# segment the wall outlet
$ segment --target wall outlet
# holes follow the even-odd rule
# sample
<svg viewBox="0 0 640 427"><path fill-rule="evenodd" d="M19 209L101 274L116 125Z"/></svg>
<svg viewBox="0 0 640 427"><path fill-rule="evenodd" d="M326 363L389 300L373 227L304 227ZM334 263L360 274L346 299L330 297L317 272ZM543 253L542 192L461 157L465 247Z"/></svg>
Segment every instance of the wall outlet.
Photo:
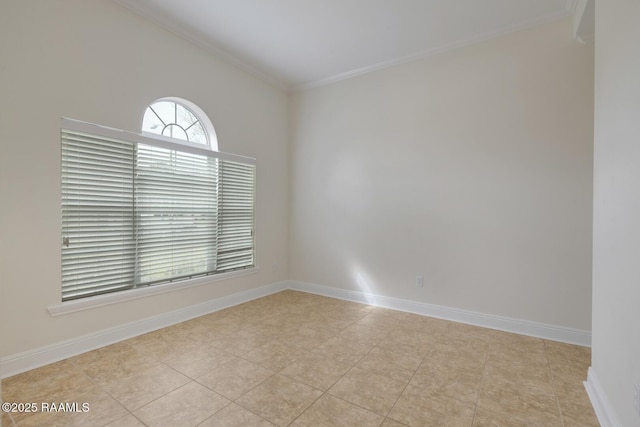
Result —
<svg viewBox="0 0 640 427"><path fill-rule="evenodd" d="M416 275L415 281L416 287L421 288L424 286L424 282L423 277L422 275Z"/></svg>
<svg viewBox="0 0 640 427"><path fill-rule="evenodd" d="M640 384L635 384L634 389L635 387L634 400L634 406L636 414L640 416Z"/></svg>

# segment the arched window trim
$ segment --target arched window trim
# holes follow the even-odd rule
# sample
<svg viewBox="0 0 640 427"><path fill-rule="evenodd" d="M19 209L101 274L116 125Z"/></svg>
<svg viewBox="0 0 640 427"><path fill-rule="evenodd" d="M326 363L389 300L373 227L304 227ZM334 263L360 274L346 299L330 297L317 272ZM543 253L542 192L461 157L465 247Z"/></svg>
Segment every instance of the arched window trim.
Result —
<svg viewBox="0 0 640 427"><path fill-rule="evenodd" d="M162 97L149 104L143 115L143 122L147 109L160 102L173 102L183 107L196 117L202 126L205 132L205 136L207 140L207 147L202 147L204 145L181 139L173 138L160 134L142 130L141 133L145 136L162 140L173 143L199 148L206 148L215 151L219 151L217 136L212 123L204 111L194 103L185 99L177 97ZM143 127L141 124L141 130Z"/></svg>

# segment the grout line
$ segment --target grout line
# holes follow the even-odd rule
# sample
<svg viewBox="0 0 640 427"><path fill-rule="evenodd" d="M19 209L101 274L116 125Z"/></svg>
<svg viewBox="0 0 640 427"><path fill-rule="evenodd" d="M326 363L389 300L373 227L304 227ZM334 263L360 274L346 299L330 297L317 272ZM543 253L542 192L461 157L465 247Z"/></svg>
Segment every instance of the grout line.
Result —
<svg viewBox="0 0 640 427"><path fill-rule="evenodd" d="M490 341L487 345L483 367L483 370L480 384L476 400L474 407L474 413L472 423L472 427L475 422L478 409L478 404L482 391L486 375L487 375L487 369L486 369L492 346L496 344Z"/></svg>
<svg viewBox="0 0 640 427"><path fill-rule="evenodd" d="M234 400L229 403L230 404L224 407L231 406L229 405L234 404L242 409L247 411L253 414L261 419L273 424L273 423L264 417L245 407L241 405ZM224 409L223 407L222 409L209 417L207 419L212 417L216 414ZM200 423L201 425L204 421Z"/></svg>
<svg viewBox="0 0 640 427"><path fill-rule="evenodd" d="M325 395L342 400L349 403L375 414L376 413L352 402L349 402L336 396L334 396L328 393L330 389L349 373L364 357L364 355L356 362L343 374L337 379L325 390L321 390L316 388L317 387L309 386L321 391L321 395L317 398L303 411L299 414L292 420L290 424L291 424L301 416L314 404ZM338 333L334 335L330 338L314 348L315 349L319 347L331 339L341 335L342 332L357 323L357 321L353 321L346 327L342 329ZM329 357L317 354L315 355L320 356L324 359L330 359ZM285 377L289 378L294 381L299 382L299 381L284 375ZM366 354L367 354L372 350L370 349ZM309 353L314 354L311 350Z"/></svg>
<svg viewBox="0 0 640 427"><path fill-rule="evenodd" d="M377 345L376 343L365 353L343 374L338 378L325 390L317 389L323 393L294 419L290 424L294 422L301 416L314 404L325 395L348 403L376 415L380 415L373 411L358 404L333 395L329 393L330 389L342 379L366 357ZM357 322L368 315L366 314L351 322L337 333L321 344L315 347L316 349L331 339L342 335L345 330L355 325L359 325ZM332 359L330 357L314 353L311 350L309 353L315 354L325 359ZM383 416L383 423L387 416ZM290 378L293 380L298 382L300 381ZM381 338L378 342L382 340ZM310 386L314 388L316 387Z"/></svg>
<svg viewBox="0 0 640 427"><path fill-rule="evenodd" d="M549 371L549 375L553 388L554 399L555 398L558 411L560 417L561 425L565 427L565 423L562 408L561 410L558 394L557 386L555 380L554 382L554 377L553 372L551 368L551 364L549 359L549 355L547 351L547 340L543 340L544 350L545 354L545 358L547 362L547 367Z"/></svg>
<svg viewBox="0 0 640 427"><path fill-rule="evenodd" d="M398 402L402 396L417 373L423 365L424 361L428 358L428 354L424 356L423 356L421 361L407 382L405 386L398 396L391 408L388 412L386 417L384 418L388 418L388 415L390 415ZM395 419L391 418L392 420L396 421Z"/></svg>
<svg viewBox="0 0 640 427"><path fill-rule="evenodd" d="M218 392L199 382L202 386L213 391L226 399L230 401L230 403L226 405L218 411L217 411L208 418L212 417L226 407L233 403L234 404L247 411L252 413L260 418L270 422L272 422L261 416L250 409L243 406L236 401L259 386L263 383L270 378L274 377L278 373L274 373L261 381L257 384L246 391L236 398L232 399ZM212 369L206 373L200 376L199 378L217 369L230 363L236 359L241 359L249 363L251 363L273 372L275 372L271 370L263 367L253 362L247 360L240 356L234 355L236 354L228 353L235 357L234 358Z"/></svg>
<svg viewBox="0 0 640 427"><path fill-rule="evenodd" d="M111 398L114 402L121 406L128 414L138 419L133 413L132 411L128 409L125 405L113 396L106 388L96 381L89 375L85 371L76 361L77 356L73 356L75 357L70 358L71 362L75 367L79 369L86 378L95 386L101 391ZM124 415L124 416L117 419L111 422L119 420L127 416L128 415ZM146 426L147 425L140 420L139 421ZM89 363L90 366L93 363ZM97 350L91 350L96 351Z"/></svg>

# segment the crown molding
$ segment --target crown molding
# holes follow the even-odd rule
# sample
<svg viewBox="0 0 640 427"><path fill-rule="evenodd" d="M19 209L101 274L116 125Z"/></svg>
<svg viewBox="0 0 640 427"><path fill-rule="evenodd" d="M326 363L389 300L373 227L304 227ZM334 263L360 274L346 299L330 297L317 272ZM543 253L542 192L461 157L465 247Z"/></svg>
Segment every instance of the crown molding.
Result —
<svg viewBox="0 0 640 427"><path fill-rule="evenodd" d="M558 12L509 26L500 29L464 39L441 47L424 51L418 53L352 70L329 77L296 85L291 88L292 91L303 91L335 83L341 81L378 71L395 66L409 63L425 59L450 51L469 46L517 32L529 29L566 18L571 15L568 10ZM576 1L578 0L568 0L568 2Z"/></svg>
<svg viewBox="0 0 640 427"><path fill-rule="evenodd" d="M200 35L183 27L160 13L141 6L141 4L135 0L110 0L125 8L139 16L155 24L177 36L191 43L207 52L248 73L256 78L281 90L288 91L290 86L285 82L269 74L264 72L233 55L227 51L212 43L203 39Z"/></svg>
<svg viewBox="0 0 640 427"><path fill-rule="evenodd" d="M571 14L573 23L573 34L575 39L584 43L593 43L595 39L595 5L594 0L571 0L572 4Z"/></svg>
<svg viewBox="0 0 640 427"><path fill-rule="evenodd" d="M468 38L436 48L351 70L328 77L299 84L291 84L264 71L254 66L232 54L193 31L188 30L184 26L177 24L165 15L144 7L137 0L110 0L179 37L199 47L209 53L271 85L286 92L294 92L307 90L335 83L395 66L425 59L443 53L542 25L575 15L580 2L592 1L594 0L566 0L565 10L557 12L537 18Z"/></svg>

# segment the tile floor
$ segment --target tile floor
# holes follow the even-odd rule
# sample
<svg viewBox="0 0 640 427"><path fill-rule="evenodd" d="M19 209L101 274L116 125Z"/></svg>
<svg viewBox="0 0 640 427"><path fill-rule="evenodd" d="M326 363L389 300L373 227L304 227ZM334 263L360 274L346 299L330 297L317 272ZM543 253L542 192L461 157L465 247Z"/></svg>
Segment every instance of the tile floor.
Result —
<svg viewBox="0 0 640 427"><path fill-rule="evenodd" d="M88 413L2 413L3 426L274 426L538 426L599 426L582 384L590 364L590 349L537 339L293 291L286 291L195 319L2 380L4 402L89 402Z"/></svg>

